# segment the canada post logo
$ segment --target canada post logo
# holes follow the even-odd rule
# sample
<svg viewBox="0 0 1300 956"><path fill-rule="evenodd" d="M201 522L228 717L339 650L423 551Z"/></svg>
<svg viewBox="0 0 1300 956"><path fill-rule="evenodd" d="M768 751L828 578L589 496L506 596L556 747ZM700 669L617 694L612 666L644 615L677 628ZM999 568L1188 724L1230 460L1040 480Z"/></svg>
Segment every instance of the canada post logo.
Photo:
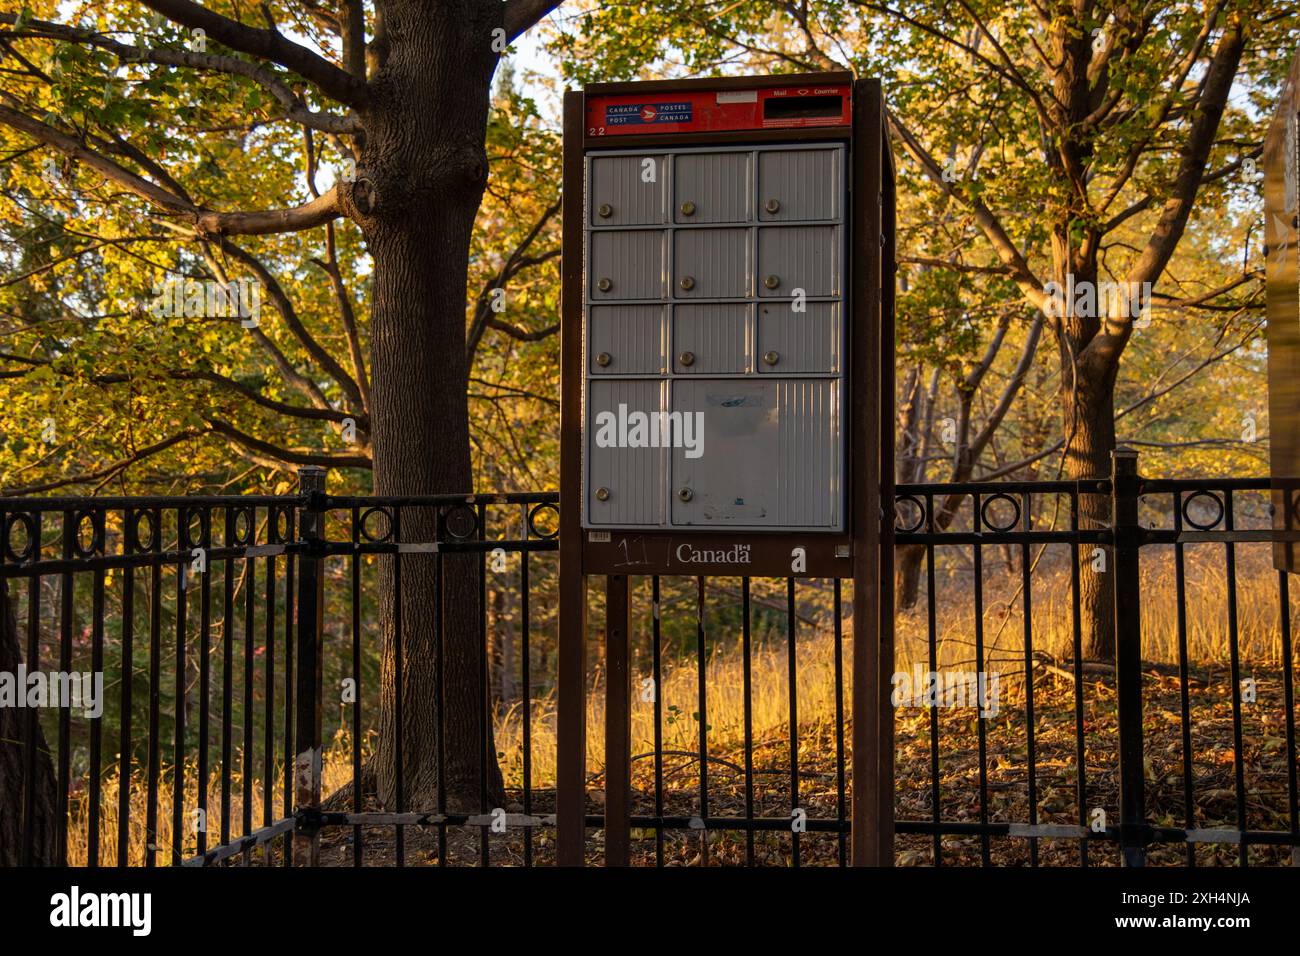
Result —
<svg viewBox="0 0 1300 956"><path fill-rule="evenodd" d="M610 126L690 122L692 118L692 104L688 102L674 102L670 103L607 105L605 125Z"/></svg>

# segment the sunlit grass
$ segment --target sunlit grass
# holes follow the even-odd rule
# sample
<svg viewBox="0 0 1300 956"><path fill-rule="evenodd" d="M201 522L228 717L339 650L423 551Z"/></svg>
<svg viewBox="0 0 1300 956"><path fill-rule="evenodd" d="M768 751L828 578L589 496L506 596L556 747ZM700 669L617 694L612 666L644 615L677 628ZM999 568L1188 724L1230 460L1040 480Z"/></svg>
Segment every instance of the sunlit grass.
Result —
<svg viewBox="0 0 1300 956"><path fill-rule="evenodd" d="M1192 669L1225 664L1230 656L1227 580L1220 548L1188 549L1185 629ZM1019 574L985 568L984 665L1002 676L1003 707L1023 700L1024 632ZM783 631L766 630L753 636L750 659L749 725L755 752L788 745L790 727L788 650ZM1277 576L1261 552L1239 561L1236 595L1237 647L1242 662L1276 667L1282 664ZM741 634L714 634L704 668L708 749L711 754L741 751L745 737L746 714ZM836 719L836 645L831 623L823 618L817 627L800 625L796 640L797 675L795 691L800 739L834 739L816 730L834 727ZM1172 552L1143 553L1143 659L1171 665L1178 662L1178 622ZM699 661L664 661L659 695L663 750L694 754L700 745ZM1072 660L1074 639L1069 570L1040 568L1033 578L1031 621L1033 649L1063 663ZM974 669L974 625L969 578L957 573L942 583L935 618L935 661L939 669ZM554 788L556 776L556 697L551 691L530 701L531 785L535 792ZM524 708L518 701L497 707L494 739L507 788L523 788ZM929 630L923 595L919 605L896 616L895 669L910 671L915 663L929 668ZM634 757L654 753L654 711L648 655L641 653L633 676L632 743ZM604 762L602 669L597 666L586 701L588 765L593 788L600 789ZM146 853L147 785L142 766L131 778L129 864L143 865ZM117 857L118 785L116 773L102 780L100 864L114 865ZM324 792L330 793L352 781L351 738L342 729L324 749ZM157 862L163 866L171 861L172 771L166 767L160 776L157 798ZM84 800L72 800L68 862L80 866L87 861L88 808ZM194 815L198 794L194 761L185 768L185 844L182 857L195 853ZM850 716L852 621L843 619L840 652L842 703L846 724ZM220 832L220 767L207 780L209 847L218 844ZM242 835L243 781L237 754L231 776L231 833ZM283 766L276 764L271 791L272 821L283 814ZM252 828L264 826L262 778L253 779ZM648 636L638 631L633 642L646 652ZM362 744L368 758L373 735Z"/></svg>

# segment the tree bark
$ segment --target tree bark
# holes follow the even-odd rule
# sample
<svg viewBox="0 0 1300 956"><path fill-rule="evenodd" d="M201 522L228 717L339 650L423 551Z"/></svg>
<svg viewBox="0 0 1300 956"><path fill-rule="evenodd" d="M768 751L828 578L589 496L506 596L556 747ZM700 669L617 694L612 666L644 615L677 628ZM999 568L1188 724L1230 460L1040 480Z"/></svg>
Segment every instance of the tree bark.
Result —
<svg viewBox="0 0 1300 956"><path fill-rule="evenodd" d="M470 237L488 174L485 140L491 78L499 55L492 50L492 30L500 24L501 8L474 2L446 3L435 17L423 4L402 0L384 5L388 52L364 112L366 132L355 179L344 200L365 236L374 261L372 329L372 413L375 492L382 496L469 493L473 485L468 424L465 316ZM450 812L478 811L484 778L489 804L501 802L503 789L492 738L485 684L476 556L409 554L380 561L382 651L378 745L374 763L377 794L387 808L436 809L440 775ZM401 509L401 542L435 541L437 517L432 508ZM399 692L403 790L399 800L396 768ZM398 616L393 601L399 559L401 679L398 687ZM442 611L443 680L440 688L436 620ZM438 767L440 706L445 766ZM437 561L442 560L442 601L436 593Z"/></svg>
<svg viewBox="0 0 1300 956"><path fill-rule="evenodd" d="M49 749L39 722L39 712L33 708L0 707L0 867L10 867L26 864L54 865L56 861L57 832L55 775ZM23 657L14 609L9 597L8 582L0 586L0 671L15 675ZM30 769L29 763L34 763L33 840L30 855L24 854L25 804ZM34 748L35 760L31 761L29 747ZM25 694L25 688L19 687L16 692Z"/></svg>
<svg viewBox="0 0 1300 956"><path fill-rule="evenodd" d="M1114 395L1117 364L1093 361L1086 355L1079 360L1076 386L1068 368L1063 368L1061 396L1064 429L1067 439L1064 475L1070 479L1104 478L1110 475L1112 452L1115 446ZM1098 545L1079 545L1080 583L1080 611L1083 656L1088 659L1111 660L1114 655L1113 556L1110 548L1103 548L1101 556L1096 555ZM1110 500L1106 495L1079 495L1079 528L1094 529L1107 527L1111 520Z"/></svg>

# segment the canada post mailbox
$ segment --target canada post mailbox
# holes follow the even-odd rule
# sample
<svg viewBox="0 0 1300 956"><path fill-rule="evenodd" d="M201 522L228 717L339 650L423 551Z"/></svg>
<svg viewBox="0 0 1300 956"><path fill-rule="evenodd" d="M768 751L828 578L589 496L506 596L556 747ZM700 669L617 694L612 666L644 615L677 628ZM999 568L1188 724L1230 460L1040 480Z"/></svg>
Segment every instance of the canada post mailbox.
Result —
<svg viewBox="0 0 1300 956"><path fill-rule="evenodd" d="M563 506L578 509L585 542L629 572L678 569L694 534L720 535L701 543L701 553L757 556L777 535L818 536L816 566L848 576L853 508L864 507L866 482L879 488L882 402L881 335L885 284L892 286L892 235L892 170L884 144L878 86L838 74L594 85L566 102L564 393L563 486L581 490Z"/></svg>
<svg viewBox="0 0 1300 956"><path fill-rule="evenodd" d="M558 695L557 862L580 866L586 857L588 655L588 578L604 576L605 862L624 866L630 857L633 580L649 575L695 575L702 610L707 576L774 577L797 577L836 578L852 580L853 862L879 865L891 857L892 654L893 396L894 179L880 85L845 72L594 85L565 95L561 337L562 341Z"/></svg>

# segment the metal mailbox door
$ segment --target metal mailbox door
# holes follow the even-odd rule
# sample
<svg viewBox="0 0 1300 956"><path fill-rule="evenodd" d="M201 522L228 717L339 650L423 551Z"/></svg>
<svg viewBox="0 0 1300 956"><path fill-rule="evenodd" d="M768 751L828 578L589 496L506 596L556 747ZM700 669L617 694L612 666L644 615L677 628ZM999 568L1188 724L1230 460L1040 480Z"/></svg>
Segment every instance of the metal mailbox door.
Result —
<svg viewBox="0 0 1300 956"><path fill-rule="evenodd" d="M673 307L673 369L677 374L742 373L749 371L751 353L749 313L751 307L746 303L680 303Z"/></svg>
<svg viewBox="0 0 1300 956"><path fill-rule="evenodd" d="M787 226L760 228L758 236L758 261L759 295L763 297L788 297L798 295L800 289L806 297L841 295L841 271L839 251L838 226Z"/></svg>
<svg viewBox="0 0 1300 956"><path fill-rule="evenodd" d="M675 526L795 528L800 527L839 528L842 521L840 464L842 459L838 382L818 379L774 380L678 380L673 383L672 410L682 416L697 415L698 424L685 431L700 437L693 449L686 443L672 449L672 521Z"/></svg>
<svg viewBox="0 0 1300 956"><path fill-rule="evenodd" d="M723 152L719 153L683 153L675 156L673 172L674 192L674 221L679 224L702 223L742 223L750 220L753 200L750 169L750 154L746 152Z"/></svg>
<svg viewBox="0 0 1300 956"><path fill-rule="evenodd" d="M591 162L590 221L591 226L657 225L666 222L663 177L664 156L654 155L640 156L594 157ZM647 160L655 165L645 166Z"/></svg>
<svg viewBox="0 0 1300 956"><path fill-rule="evenodd" d="M585 496L591 524L617 526L656 526L664 523L663 490L667 476L667 456L661 440L651 447L649 428L656 427L664 404L664 382L652 380L599 379L588 382L588 430L595 437L588 449ZM649 423L637 431L637 415Z"/></svg>
<svg viewBox="0 0 1300 956"><path fill-rule="evenodd" d="M748 229L681 229L674 232L673 271L673 295L680 299L719 298L741 298L747 296L751 287L750 276Z"/></svg>
<svg viewBox="0 0 1300 956"><path fill-rule="evenodd" d="M645 374L658 375L665 371L666 330L664 317L665 307L656 305L601 305L590 307L587 369L591 375Z"/></svg>
<svg viewBox="0 0 1300 956"><path fill-rule="evenodd" d="M778 517L771 469L778 456L779 440L775 382L700 379L673 382L672 412L694 417L683 425L687 435L699 432L697 448L674 447L672 451L672 522L678 526L761 526L777 524Z"/></svg>
<svg viewBox="0 0 1300 956"><path fill-rule="evenodd" d="M592 300L658 299L662 297L664 268L663 263L664 248L663 232L656 230L634 231L598 231L592 233L589 268L590 274L590 296Z"/></svg>
<svg viewBox="0 0 1300 956"><path fill-rule="evenodd" d="M843 152L837 148L811 150L767 150L758 153L758 207L760 220L770 222L820 220L836 220L842 217L840 202L842 176Z"/></svg>
<svg viewBox="0 0 1300 956"><path fill-rule="evenodd" d="M757 370L765 374L839 374L841 362L841 333L840 304L833 302L804 302L804 311L795 311L795 302L770 301L758 304L757 341L755 352L758 357Z"/></svg>

